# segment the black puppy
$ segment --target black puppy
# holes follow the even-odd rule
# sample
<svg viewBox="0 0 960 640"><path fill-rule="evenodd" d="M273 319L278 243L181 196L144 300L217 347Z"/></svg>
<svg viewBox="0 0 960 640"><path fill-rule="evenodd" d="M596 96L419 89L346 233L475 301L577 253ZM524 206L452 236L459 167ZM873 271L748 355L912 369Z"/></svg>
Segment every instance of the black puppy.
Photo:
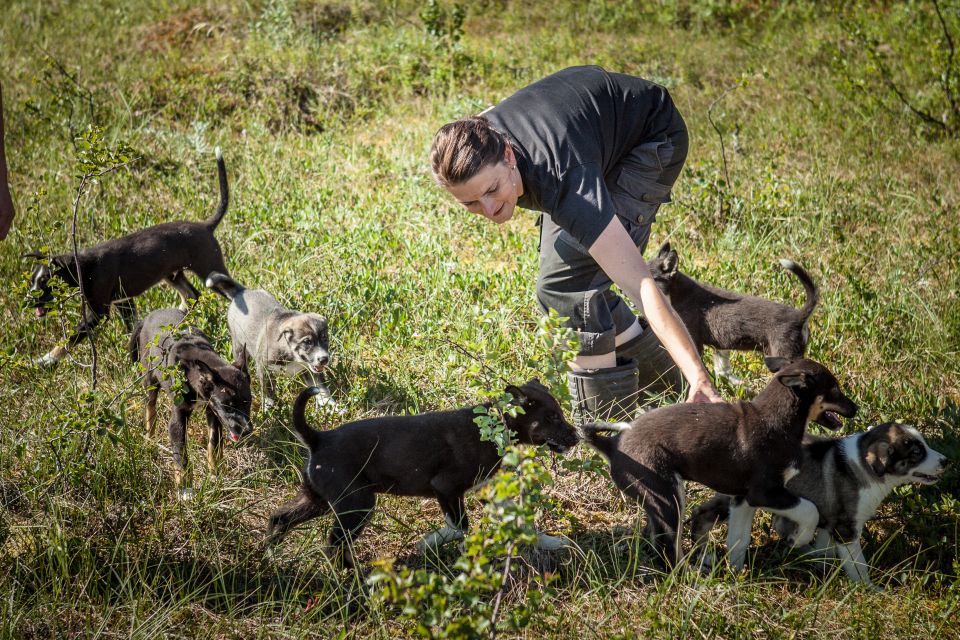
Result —
<svg viewBox="0 0 960 640"><path fill-rule="evenodd" d="M408 416L387 416L348 423L332 431L320 432L310 428L304 417L304 408L310 397L321 391L313 386L298 394L293 411L293 426L310 451L298 496L275 511L269 518L268 542L277 542L292 527L324 514L332 508L336 516L329 540L338 555L361 533L374 507L377 493L437 498L448 525L424 539L421 548L431 547L463 537L468 527L463 494L491 476L501 465L501 457L494 443L481 440L474 407ZM566 420L558 403L538 380L532 380L521 387L509 386L505 390L513 396L512 403L524 410L515 417L506 416L506 424L520 443L538 445L546 443L554 452L563 452L578 443L576 431ZM350 564L351 560L348 554L341 557Z"/></svg>
<svg viewBox="0 0 960 640"><path fill-rule="evenodd" d="M73 253L54 256L47 262L38 263L32 271L26 304L34 307L37 316L42 317L53 300L50 279L56 276L72 287L79 287L82 278L82 291L86 304L84 316L75 328L66 345L59 345L37 361L43 366L54 365L82 340L109 314L111 305L115 302L129 331L135 321L134 298L162 280L178 291L184 303L199 296L183 272L188 269L204 280L213 271L226 272L221 249L213 233L226 213L229 197L225 165L219 147L217 155L220 202L215 214L203 222L177 221L160 224L80 250L75 259ZM48 257L36 252L23 256L43 260Z"/></svg>
<svg viewBox="0 0 960 640"><path fill-rule="evenodd" d="M179 497L185 498L190 496L189 466L185 447L186 429L190 417L199 402L205 405L208 433L207 459L211 470L215 469L222 456L222 431L225 426L231 440L236 442L253 430L249 420L252 397L245 353L240 355L238 362L230 364L221 359L202 332L184 324L185 313L178 309L159 309L151 313L133 329L128 347L131 358L142 365L145 371L143 382L147 394L146 411L146 424L148 435L153 436L156 423L156 405L159 388L163 388L174 401L169 424L169 434L174 461L176 465L175 477ZM180 379L171 369L181 373L184 379Z"/></svg>
<svg viewBox="0 0 960 640"><path fill-rule="evenodd" d="M767 356L780 357L792 360L804 357L809 337L808 321L818 302L819 297L815 284L804 269L791 260L781 260L780 264L796 276L804 287L807 299L800 309L769 300L722 289L698 282L678 270L678 254L666 242L649 264L652 276L687 328L696 346L701 353L705 345L714 348L714 368L718 377L722 377L737 385L744 384L733 373L729 359L729 350L761 351Z"/></svg>
<svg viewBox="0 0 960 640"><path fill-rule="evenodd" d="M612 478L621 491L644 505L649 533L668 563L675 563L679 555L678 529L685 502L683 479L698 482L718 492L744 497L748 504L786 517L798 524L793 541L796 546L810 542L816 529L819 514L813 503L790 492L784 485L797 472L801 457L801 443L807 424L813 420L833 430L841 425L834 412L853 418L858 407L841 392L834 376L822 365L806 358L787 364L784 359L766 358L767 366L777 374L753 401L709 404L680 404L663 407L639 416L631 423L583 425L587 440L610 461ZM599 435L603 431L618 431L612 438Z"/></svg>

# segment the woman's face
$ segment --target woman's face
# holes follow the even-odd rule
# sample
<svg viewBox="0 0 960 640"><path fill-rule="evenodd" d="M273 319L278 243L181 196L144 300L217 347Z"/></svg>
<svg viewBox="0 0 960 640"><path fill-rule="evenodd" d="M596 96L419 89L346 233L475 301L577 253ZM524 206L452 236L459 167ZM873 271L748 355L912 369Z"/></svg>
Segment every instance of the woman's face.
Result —
<svg viewBox="0 0 960 640"><path fill-rule="evenodd" d="M517 170L512 149L508 148L503 160L483 168L470 179L462 183L446 186L447 190L469 211L483 216L499 225L512 218L518 199L523 193L522 181Z"/></svg>

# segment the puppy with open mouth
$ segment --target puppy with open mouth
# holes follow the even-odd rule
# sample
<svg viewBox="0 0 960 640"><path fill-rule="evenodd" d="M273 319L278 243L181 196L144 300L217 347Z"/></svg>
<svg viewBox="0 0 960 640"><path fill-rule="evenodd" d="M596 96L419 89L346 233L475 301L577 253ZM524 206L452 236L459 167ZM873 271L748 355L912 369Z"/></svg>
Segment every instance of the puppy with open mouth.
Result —
<svg viewBox="0 0 960 640"><path fill-rule="evenodd" d="M112 306L116 307L129 331L137 320L134 298L160 282L165 282L179 293L185 309L189 301L199 296L184 272L189 270L204 279L213 271L226 272L223 253L214 233L227 212L229 193L225 164L221 151L216 148L220 201L217 211L205 221L174 221L156 225L82 249L75 255L69 253L51 256L35 252L23 255L37 261L31 273L26 305L33 308L37 317L43 317L54 300L52 279L62 280L68 287L78 287L86 302L84 314L65 344L56 347L36 361L40 366L53 366L97 327L109 314Z"/></svg>
<svg viewBox="0 0 960 640"><path fill-rule="evenodd" d="M930 447L917 429L910 425L889 422L875 426L867 431L840 438L823 438L805 435L799 473L787 481L787 488L816 505L819 515L818 528L811 552L819 556L837 555L847 576L853 581L873 587L860 541L865 522L873 517L882 501L898 486L911 483L932 484L938 481L947 465L947 457ZM748 504L727 495L718 494L693 511L691 533L694 543L702 546L713 527L722 522L746 523L752 513ZM732 548L745 550L750 538L750 528L742 525L729 533L727 538L735 540ZM795 525L784 518L775 517L774 527L784 539L793 534ZM731 563L742 564L740 552Z"/></svg>

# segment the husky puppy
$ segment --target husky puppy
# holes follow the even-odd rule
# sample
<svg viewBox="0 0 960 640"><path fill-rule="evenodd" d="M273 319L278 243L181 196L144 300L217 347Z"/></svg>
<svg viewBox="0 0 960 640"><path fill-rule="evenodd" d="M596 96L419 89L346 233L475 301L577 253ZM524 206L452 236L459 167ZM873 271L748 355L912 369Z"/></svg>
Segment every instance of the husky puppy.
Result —
<svg viewBox="0 0 960 640"><path fill-rule="evenodd" d="M476 406L414 415L377 417L348 423L330 431L317 431L306 422L304 411L308 398L319 390L310 387L299 394L293 406L293 426L309 453L298 495L271 514L268 525L268 541L271 545L280 541L291 528L333 510L335 516L328 543L347 564L353 563L349 548L366 525L380 493L437 498L447 525L424 538L418 548L423 551L463 538L469 526L463 495L491 476L501 465L502 457L494 443L482 440L475 418ZM504 419L520 443L538 445L545 444L554 452L563 453L579 442L577 431L567 421L558 402L537 379L520 386L507 386L506 390L512 397L511 405L523 410ZM558 540L549 536L540 536L541 545L556 549Z"/></svg>
<svg viewBox="0 0 960 640"><path fill-rule="evenodd" d="M159 391L163 389L174 401L168 427L175 468L175 478L179 497L184 500L192 495L186 445L187 424L194 410L201 407L205 410L208 428L207 458L211 471L215 470L222 456L222 438L224 430L234 443L253 432L249 417L251 400L250 381L244 356L232 364L221 359L206 336L197 329L185 324L185 312L178 309L159 309L152 312L134 328L127 346L132 361L140 363L144 371L143 385L147 395L146 410L146 424L148 436L153 437L157 419L156 403ZM169 375L169 369L179 370L183 375L182 385L178 383L177 377Z"/></svg>
<svg viewBox="0 0 960 640"><path fill-rule="evenodd" d="M820 438L809 435L805 436L799 473L787 482L787 489L815 504L819 513L819 523L812 549L819 555L838 555L845 571L851 580L873 586L860 542L860 536L866 521L873 517L881 503L896 486L910 483L931 484L938 480L946 467L947 457L929 447L916 427L891 422L878 425L867 431L840 438ZM752 515L752 508L741 501L722 494L718 494L693 511L691 533L695 543L704 543L712 527L723 521L738 522L747 521L746 512ZM773 524L782 538L792 535L795 525L777 515ZM751 529L742 527L730 534L736 540L735 549L746 549Z"/></svg>

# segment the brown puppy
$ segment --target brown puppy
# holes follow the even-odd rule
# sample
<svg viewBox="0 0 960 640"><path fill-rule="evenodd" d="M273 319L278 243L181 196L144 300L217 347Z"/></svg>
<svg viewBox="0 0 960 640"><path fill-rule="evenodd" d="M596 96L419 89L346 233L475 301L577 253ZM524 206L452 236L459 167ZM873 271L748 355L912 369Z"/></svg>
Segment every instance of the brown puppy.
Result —
<svg viewBox="0 0 960 640"><path fill-rule="evenodd" d="M185 313L178 309L160 309L151 313L133 329L128 346L132 360L141 364L145 372L143 382L147 394L146 423L148 435L152 437L155 429L158 390L162 388L175 401L169 423L169 434L174 461L176 465L175 477L179 498L188 498L191 493L188 461L185 447L186 429L190 416L198 403L205 405L208 433L207 457L211 470L215 469L222 455L222 431L225 426L231 440L237 442L252 431L249 418L252 397L245 356L232 365L223 361L200 331L184 324ZM160 368L176 368L185 377L185 388L179 384L178 377Z"/></svg>
<svg viewBox="0 0 960 640"><path fill-rule="evenodd" d="M806 291L807 299L803 307L799 309L762 298L729 291L698 282L678 270L678 255L666 242L649 264L652 276L687 328L701 355L705 345L714 348L714 366L717 376L725 378L735 385L742 385L743 381L735 376L730 366L729 350L743 350L762 351L766 356L779 357L794 360L804 356L809 338L808 320L818 302L818 293L815 284L803 268L790 260L780 260L781 265L797 277Z"/></svg>
<svg viewBox="0 0 960 640"><path fill-rule="evenodd" d="M430 547L463 537L469 527L463 494L491 476L501 465L501 457L494 443L481 440L474 407L409 416L388 416L349 423L331 431L322 432L312 429L305 421L304 408L310 397L320 392L318 388L307 388L298 395L293 408L293 426L310 451L298 496L275 511L269 518L268 542L278 542L290 528L324 514L332 508L336 517L328 540L339 555L362 531L374 507L377 493L437 498L448 526L426 537L421 547ZM579 442L576 431L565 419L560 406L539 381L533 380L520 387L508 386L505 390L513 396L512 404L522 408L523 413L506 417L506 424L520 443L549 446L551 450L562 453ZM342 558L351 563L349 553Z"/></svg>
<svg viewBox="0 0 960 640"><path fill-rule="evenodd" d="M49 280L55 276L73 287L79 287L82 275L82 290L86 303L85 313L64 346L58 346L37 361L44 366L54 365L91 332L109 313L115 302L129 330L136 320L133 298L163 280L177 291L185 302L198 297L198 293L185 276L184 270L189 270L205 279L211 271L226 272L221 249L213 233L226 213L229 199L226 171L222 155L217 147L217 156L220 202L215 214L203 222L177 221L157 225L80 250L75 259L73 253L50 257L49 261L36 264L31 275L26 304L34 307L37 317L45 315L49 304L54 300ZM36 252L23 256L45 261L47 257Z"/></svg>
<svg viewBox="0 0 960 640"><path fill-rule="evenodd" d="M816 506L785 488L785 484L796 472L801 459L801 441L808 422L815 421L834 430L841 425L834 413L853 418L858 407L840 391L836 378L820 363L805 359L787 364L784 359L766 358L768 367L777 374L753 401L724 404L680 404L663 407L639 416L631 423L583 425L587 440L610 461L612 478L620 490L645 506L649 534L669 564L675 563L679 555L678 529L685 502L683 480L696 481L726 495L743 496L748 504L784 516L798 524L793 544L804 545L813 537L818 519ZM618 431L612 438L598 435L606 431Z"/></svg>

